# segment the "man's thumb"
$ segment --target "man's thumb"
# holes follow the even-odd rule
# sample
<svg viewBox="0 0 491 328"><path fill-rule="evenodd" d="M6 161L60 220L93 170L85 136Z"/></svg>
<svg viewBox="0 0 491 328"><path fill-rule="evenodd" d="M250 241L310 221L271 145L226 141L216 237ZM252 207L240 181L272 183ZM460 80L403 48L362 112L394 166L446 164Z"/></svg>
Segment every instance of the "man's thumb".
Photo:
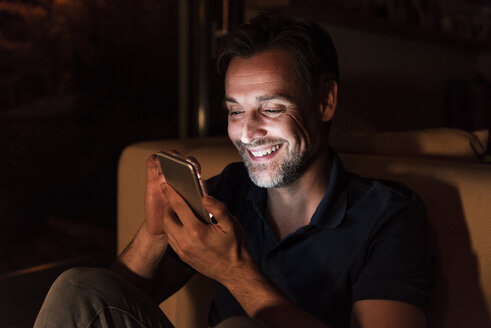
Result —
<svg viewBox="0 0 491 328"><path fill-rule="evenodd" d="M222 224L230 222L230 217L231 215L228 210L225 204L217 199L211 196L207 195L205 195L202 200L203 205L208 212L215 218L215 220Z"/></svg>

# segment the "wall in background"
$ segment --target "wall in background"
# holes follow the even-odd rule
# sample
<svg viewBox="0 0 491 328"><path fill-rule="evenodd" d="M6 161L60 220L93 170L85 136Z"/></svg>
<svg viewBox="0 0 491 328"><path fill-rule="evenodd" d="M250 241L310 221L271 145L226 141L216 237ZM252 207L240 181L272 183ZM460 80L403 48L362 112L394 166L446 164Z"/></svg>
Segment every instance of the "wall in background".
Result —
<svg viewBox="0 0 491 328"><path fill-rule="evenodd" d="M106 0L0 0L0 147L2 154L0 167L0 272L80 256L104 247L115 249L116 203L116 182L118 159L123 148L129 144L143 140L177 137L177 2L153 0L140 1ZM79 233L99 228L107 232L104 244L98 244ZM70 230L75 232L75 236L67 234Z"/></svg>
<svg viewBox="0 0 491 328"><path fill-rule="evenodd" d="M341 83L339 103L339 110L336 115L335 128L394 130L437 127L448 125L447 100L448 87L451 81L472 81L480 69L478 63L478 53L472 49L460 49L456 46L432 44L425 41L412 40L400 37L382 35L371 32L334 26L324 25L330 33L337 47L341 72Z"/></svg>
<svg viewBox="0 0 491 328"><path fill-rule="evenodd" d="M491 52L487 52L485 53L481 53L478 57L478 70L484 75L487 80L487 81L491 81Z"/></svg>

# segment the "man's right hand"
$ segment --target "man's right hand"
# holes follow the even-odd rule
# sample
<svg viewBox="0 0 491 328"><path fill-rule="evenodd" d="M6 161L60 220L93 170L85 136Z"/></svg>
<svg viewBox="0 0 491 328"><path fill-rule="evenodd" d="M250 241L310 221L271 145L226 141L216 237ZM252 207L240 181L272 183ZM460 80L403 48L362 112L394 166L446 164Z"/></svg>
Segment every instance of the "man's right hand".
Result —
<svg viewBox="0 0 491 328"><path fill-rule="evenodd" d="M160 165L156 155L151 155L147 160L146 164L147 168L147 178L145 204L145 218L144 227L150 235L165 242L167 238L163 224L164 209L167 201L161 189L161 186L165 181L164 175L160 169Z"/></svg>
<svg viewBox="0 0 491 328"><path fill-rule="evenodd" d="M134 238L118 257L120 262L137 275L147 279L153 279L156 271L167 249L167 235L162 223L164 209L167 203L160 186L165 180L160 168L159 162L156 155L151 155L147 160L146 164L147 168L147 179L145 201L145 220Z"/></svg>
<svg viewBox="0 0 491 328"><path fill-rule="evenodd" d="M160 165L156 155L152 155L147 160L147 178L145 202L145 220L132 241L118 257L119 261L126 269L122 269L118 266L113 266L113 270L135 285L145 289L141 282L141 277L152 281L152 288L146 291L154 298L160 302L177 291L190 279L194 272L191 268L185 265L167 252L168 244L168 237L163 225L164 211L168 203L160 186L166 181L160 169ZM200 170L196 160L191 158L185 158L194 165ZM127 274L127 269L131 270L131 274ZM177 152L173 151L174 155L179 156Z"/></svg>
<svg viewBox="0 0 491 328"><path fill-rule="evenodd" d="M167 201L162 190L162 184L166 181L163 173L161 170L159 161L157 155L151 155L147 160L147 179L145 203L145 213L146 219L144 225L148 232L153 236L167 241L166 233L163 224L164 211ZM190 156L184 158L177 150L171 150L167 152L178 157L182 158L192 164L195 168L203 191L206 196L207 193L205 184L201 179L201 168L199 162L194 157Z"/></svg>
<svg viewBox="0 0 491 328"><path fill-rule="evenodd" d="M119 261L133 272L142 277L149 279L153 279L158 268L161 263L168 246L168 238L163 224L164 212L168 202L162 191L161 186L165 181L165 177L160 170L160 164L156 155L151 155L147 160L146 164L147 168L147 179L145 201L145 220L134 238L126 248L119 256ZM198 161L192 157L186 157L185 159L195 166L199 175L200 173L200 166ZM176 156L182 157L178 152L173 150L169 152ZM167 266L177 267L176 265L167 263ZM180 278L175 280L183 280Z"/></svg>

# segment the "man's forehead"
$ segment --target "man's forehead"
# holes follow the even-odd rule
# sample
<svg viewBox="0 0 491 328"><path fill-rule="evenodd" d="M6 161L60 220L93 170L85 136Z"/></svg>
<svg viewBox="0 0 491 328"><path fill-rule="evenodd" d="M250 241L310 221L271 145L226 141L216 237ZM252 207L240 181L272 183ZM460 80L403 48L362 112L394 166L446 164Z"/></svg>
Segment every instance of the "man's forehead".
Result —
<svg viewBox="0 0 491 328"><path fill-rule="evenodd" d="M250 57L233 57L231 60L226 72L226 78L236 76L237 74L242 75L247 75L252 74L251 69L261 70L265 72L277 72L283 70L292 70L294 66L294 62L289 54L283 50L278 50L269 50L261 52Z"/></svg>
<svg viewBox="0 0 491 328"><path fill-rule="evenodd" d="M275 50L270 50L248 58L234 57L227 70L225 78L225 87L226 99L234 98L236 94L244 94L246 91L250 96L257 97L273 97L278 98L282 96L286 98L291 98L298 93L295 76L294 67L289 56L285 51Z"/></svg>

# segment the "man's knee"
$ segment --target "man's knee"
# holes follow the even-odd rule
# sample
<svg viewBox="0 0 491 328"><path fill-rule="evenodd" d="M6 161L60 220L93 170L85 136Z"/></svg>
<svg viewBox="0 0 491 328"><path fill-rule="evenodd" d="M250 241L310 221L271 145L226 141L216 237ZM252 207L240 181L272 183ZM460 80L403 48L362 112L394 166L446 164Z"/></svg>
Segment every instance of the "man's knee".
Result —
<svg viewBox="0 0 491 328"><path fill-rule="evenodd" d="M65 322L67 327L74 326L78 323L85 322L90 322L96 318L105 309L109 307L120 307L125 304L124 297L120 295L124 289L125 282L119 277L107 270L94 268L73 268L62 273L55 281L50 288L38 315L36 322L36 327L62 327Z"/></svg>
<svg viewBox="0 0 491 328"><path fill-rule="evenodd" d="M94 268L73 268L65 271L57 278L51 287L48 296L51 294L56 294L58 298L66 296L73 296L73 290L84 290L89 291L89 294L100 294L101 298L105 294L105 290L119 289L121 284L116 276L107 270Z"/></svg>
<svg viewBox="0 0 491 328"><path fill-rule="evenodd" d="M101 269L81 268L72 268L63 272L54 282L52 287L58 287L58 286L62 287L75 284L81 283L92 284L92 282L104 279L103 277L105 273Z"/></svg>

